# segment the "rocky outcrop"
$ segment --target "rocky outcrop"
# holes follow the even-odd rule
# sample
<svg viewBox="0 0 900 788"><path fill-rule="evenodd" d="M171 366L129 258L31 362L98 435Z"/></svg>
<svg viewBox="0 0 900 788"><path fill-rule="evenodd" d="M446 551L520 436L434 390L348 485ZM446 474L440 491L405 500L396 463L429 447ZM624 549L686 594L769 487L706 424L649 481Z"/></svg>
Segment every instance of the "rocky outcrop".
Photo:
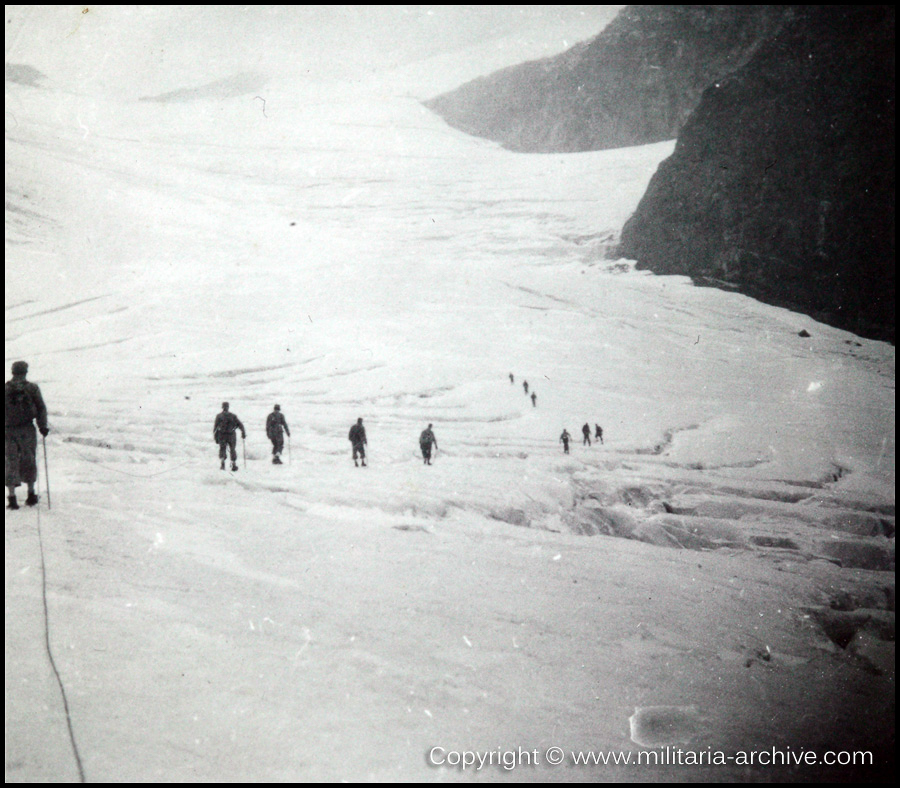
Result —
<svg viewBox="0 0 900 788"><path fill-rule="evenodd" d="M687 274L698 283L730 287L766 302L787 307L868 337L894 341L894 12L891 6L796 6L789 9L783 27L740 68L710 86L680 133L674 154L660 166L636 212L623 229L618 255L638 261L638 266L662 274Z"/></svg>
<svg viewBox="0 0 900 788"><path fill-rule="evenodd" d="M634 216L624 228L617 253L656 273L689 275L697 283L729 288L868 337L894 342L894 12L892 6L635 6L626 8L599 36L557 57L513 67L470 83L425 103L455 127L523 152L573 152L649 143L679 137L674 155L660 166Z"/></svg>
<svg viewBox="0 0 900 788"><path fill-rule="evenodd" d="M473 135L489 138L512 150L528 152L576 152L651 143L675 138L709 84L740 67L779 26L787 6L734 5L730 6L628 6L597 37L553 58L522 64L473 81L424 103L453 126Z"/></svg>

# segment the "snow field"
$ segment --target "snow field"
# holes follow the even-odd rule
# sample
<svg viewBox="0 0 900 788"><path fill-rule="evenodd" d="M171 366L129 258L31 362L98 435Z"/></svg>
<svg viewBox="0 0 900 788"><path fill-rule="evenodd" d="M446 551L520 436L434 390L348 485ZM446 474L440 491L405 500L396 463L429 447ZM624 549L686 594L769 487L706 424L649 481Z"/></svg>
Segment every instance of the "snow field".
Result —
<svg viewBox="0 0 900 788"><path fill-rule="evenodd" d="M265 106L250 95L220 96L243 81L216 74L197 100L139 101L121 87L75 91L7 86L6 362L26 357L49 405L52 510L40 508L52 642L69 697L76 739L91 780L444 780L460 775L426 766L429 747L490 750L498 746L633 749L650 740L630 728L637 709L692 708L687 741L693 747L818 746L886 742L893 671L893 620L894 350L745 298L639 272L603 255L672 143L604 153L534 157L512 154L449 130L407 95L372 92L374 83L310 83L264 73ZM42 649L41 578L34 509L7 514L7 780L64 780L74 776L65 723ZM211 423L225 399L249 431L235 474L219 471ZM540 767L525 779L710 779L705 771L563 770ZM272 467L263 421L278 401L292 430L288 465ZM346 431L360 415L368 429L370 468L353 468ZM432 422L440 446L431 468L418 455L418 434ZM796 772L717 771L716 779L798 779ZM580 426L603 425L605 444L581 447ZM159 96L181 85L146 84L140 96ZM557 441L564 426L574 437L569 457ZM522 389L523 378L538 395L535 408ZM492 771L475 779L522 779Z"/></svg>

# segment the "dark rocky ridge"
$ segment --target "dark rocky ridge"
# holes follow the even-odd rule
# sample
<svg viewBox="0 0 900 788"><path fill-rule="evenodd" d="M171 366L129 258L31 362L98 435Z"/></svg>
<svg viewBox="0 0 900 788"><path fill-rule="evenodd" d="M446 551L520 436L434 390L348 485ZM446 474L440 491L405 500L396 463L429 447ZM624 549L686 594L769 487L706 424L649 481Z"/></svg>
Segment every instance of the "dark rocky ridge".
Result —
<svg viewBox="0 0 900 788"><path fill-rule="evenodd" d="M696 283L726 287L871 338L894 341L894 7L890 6L637 6L626 8L599 36L557 57L506 69L425 103L453 126L523 152L572 152L679 139L674 155L661 165L635 215L624 228L617 254L637 260L639 269L691 276Z"/></svg>
<svg viewBox="0 0 900 788"><path fill-rule="evenodd" d="M618 254L638 261L638 266L663 274L687 274L700 284L727 285L765 302L784 306L867 337L894 341L895 264L894 259L894 12L891 6L795 6L789 11L783 27L741 68L708 89L679 136L674 154L660 166L635 214L624 227Z"/></svg>
<svg viewBox="0 0 900 788"><path fill-rule="evenodd" d="M498 141L506 148L526 152L577 152L651 143L675 138L708 85L744 64L762 42L778 28L788 6L733 5L729 6L627 6L597 37L553 58L521 64L473 81L424 103L451 125L470 134Z"/></svg>

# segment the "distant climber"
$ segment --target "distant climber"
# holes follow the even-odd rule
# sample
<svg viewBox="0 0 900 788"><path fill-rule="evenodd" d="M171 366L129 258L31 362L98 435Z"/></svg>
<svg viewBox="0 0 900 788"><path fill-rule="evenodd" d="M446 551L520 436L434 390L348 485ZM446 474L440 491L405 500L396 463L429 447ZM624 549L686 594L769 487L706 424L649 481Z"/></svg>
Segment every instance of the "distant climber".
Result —
<svg viewBox="0 0 900 788"><path fill-rule="evenodd" d="M420 433L419 444L424 460L424 464L431 465L431 458L432 444L436 450L438 448L436 439L432 429L433 424L429 424L427 428Z"/></svg>
<svg viewBox="0 0 900 788"><path fill-rule="evenodd" d="M523 381L523 385L524 391L528 395L529 387L527 380L525 381Z"/></svg>
<svg viewBox="0 0 900 788"><path fill-rule="evenodd" d="M351 442L353 451L353 458L355 466L359 467L360 463L356 461L358 456L361 460L362 467L366 467L366 460L365 447L367 443L366 433L361 416L354 425L349 430L348 438Z"/></svg>
<svg viewBox="0 0 900 788"><path fill-rule="evenodd" d="M509 377L511 385L512 384L514 384L514 377L513 373L509 373Z"/></svg>
<svg viewBox="0 0 900 788"><path fill-rule="evenodd" d="M216 417L214 425L214 440L219 446L219 455L221 462L220 469L225 470L226 454L230 449L231 467L232 472L238 470L236 448L236 431L240 429L243 439L247 438L244 426L236 415L230 412L228 402L222 402L222 411Z"/></svg>
<svg viewBox="0 0 900 788"><path fill-rule="evenodd" d="M536 401L537 397L535 392L532 392L531 397L531 399L533 407L536 407Z"/></svg>
<svg viewBox="0 0 900 788"><path fill-rule="evenodd" d="M603 429L599 424L595 424L595 437L602 445L603 441Z"/></svg>
<svg viewBox="0 0 900 788"><path fill-rule="evenodd" d="M38 502L35 486L37 478L37 440L34 424L35 420L42 437L49 433L46 408L38 385L26 380L29 365L24 361L15 361L12 366L12 379L5 384L5 481L8 491L8 509L19 509L15 491L23 482L27 485L28 494L25 502L26 506L35 506Z"/></svg>
<svg viewBox="0 0 900 788"><path fill-rule="evenodd" d="M284 446L284 432L290 437L290 431L284 416L281 412L280 405L275 403L272 414L271 412L267 418L266 425L266 435L273 444L272 453L273 455L272 464L282 464L281 456Z"/></svg>
<svg viewBox="0 0 900 788"><path fill-rule="evenodd" d="M583 438L583 445L585 444L589 446L591 445L591 433L590 429L589 424L585 423L582 428Z"/></svg>
<svg viewBox="0 0 900 788"><path fill-rule="evenodd" d="M560 437L560 442L562 442L564 447L564 453L569 455L569 443L571 436L565 428L564 429Z"/></svg>

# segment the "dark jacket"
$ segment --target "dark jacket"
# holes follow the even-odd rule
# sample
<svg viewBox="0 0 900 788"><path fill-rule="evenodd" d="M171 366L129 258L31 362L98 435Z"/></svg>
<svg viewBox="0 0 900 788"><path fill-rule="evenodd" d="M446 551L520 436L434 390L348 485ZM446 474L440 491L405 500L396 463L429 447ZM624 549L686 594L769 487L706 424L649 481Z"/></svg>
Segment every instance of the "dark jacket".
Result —
<svg viewBox="0 0 900 788"><path fill-rule="evenodd" d="M430 447L433 443L436 447L437 445L436 439L432 430L427 428L421 433L419 441L421 447Z"/></svg>
<svg viewBox="0 0 900 788"><path fill-rule="evenodd" d="M269 439L276 437L280 437L282 430L290 436L290 432L284 416L281 411L274 411L267 416L266 427L266 434Z"/></svg>
<svg viewBox="0 0 900 788"><path fill-rule="evenodd" d="M348 437L352 444L358 446L367 444L365 428L363 425L357 423L352 426L349 432Z"/></svg>
<svg viewBox="0 0 900 788"><path fill-rule="evenodd" d="M35 420L43 435L47 430L47 411L38 385L23 378L15 378L5 383L5 426L14 428L28 426Z"/></svg>
<svg viewBox="0 0 900 788"><path fill-rule="evenodd" d="M217 441L230 437L234 434L237 429L241 431L242 437L246 438L246 432L244 426L236 415L228 411L223 411L216 416L214 427L214 436Z"/></svg>

